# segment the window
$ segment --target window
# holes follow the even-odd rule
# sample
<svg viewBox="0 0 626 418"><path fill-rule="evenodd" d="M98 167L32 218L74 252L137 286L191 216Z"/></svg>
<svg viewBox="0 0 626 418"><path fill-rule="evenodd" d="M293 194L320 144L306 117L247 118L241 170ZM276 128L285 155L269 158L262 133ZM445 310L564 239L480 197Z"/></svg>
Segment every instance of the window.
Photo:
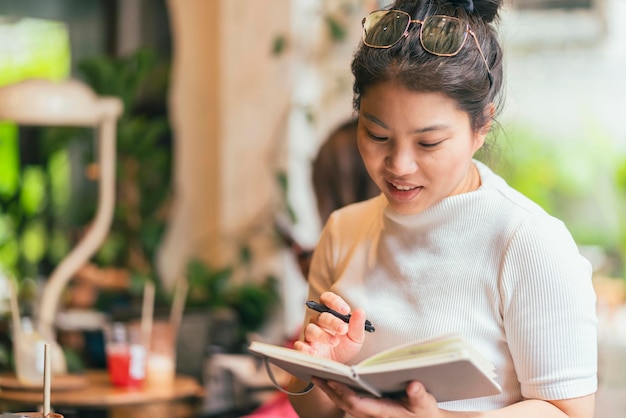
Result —
<svg viewBox="0 0 626 418"><path fill-rule="evenodd" d="M561 9L567 10L580 9L592 9L594 1L592 0L524 0L516 2L515 7L520 10L538 10Z"/></svg>
<svg viewBox="0 0 626 418"><path fill-rule="evenodd" d="M606 13L604 5L605 0L517 0L510 3L511 6L506 14L508 33L506 34L511 45L525 51L547 49L580 48L594 47L605 39L607 30Z"/></svg>

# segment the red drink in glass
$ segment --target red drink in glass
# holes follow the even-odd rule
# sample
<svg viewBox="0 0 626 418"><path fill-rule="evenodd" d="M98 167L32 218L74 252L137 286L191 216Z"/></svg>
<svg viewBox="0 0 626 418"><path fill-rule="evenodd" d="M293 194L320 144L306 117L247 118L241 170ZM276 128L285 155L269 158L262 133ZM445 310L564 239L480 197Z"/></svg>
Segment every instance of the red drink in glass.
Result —
<svg viewBox="0 0 626 418"><path fill-rule="evenodd" d="M123 387L140 387L145 379L146 369L146 351L143 345L128 341L127 336L124 338L117 338L112 341L107 341L106 348L107 364L110 380L113 385ZM117 331L121 334L118 327Z"/></svg>

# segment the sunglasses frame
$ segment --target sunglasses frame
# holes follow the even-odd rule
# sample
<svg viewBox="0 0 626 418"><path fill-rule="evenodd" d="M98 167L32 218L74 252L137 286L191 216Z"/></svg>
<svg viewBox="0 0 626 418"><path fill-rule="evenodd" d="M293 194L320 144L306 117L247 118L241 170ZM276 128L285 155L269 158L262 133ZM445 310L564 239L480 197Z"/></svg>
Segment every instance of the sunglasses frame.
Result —
<svg viewBox="0 0 626 418"><path fill-rule="evenodd" d="M478 40L474 32L470 27L468 23L464 22L459 18L445 15L433 15L426 17L423 21L414 19L405 11L394 9L388 10L377 10L373 11L367 16L362 19L363 38L362 36L363 44L371 48L384 49L388 49L400 42L403 38L407 38L409 34L409 29L412 23L420 24L419 35L420 44L425 51L435 56L450 57L457 55L465 45L468 35L471 35L484 63L488 73L488 77L491 87L493 84L491 70ZM433 18L447 19L455 21L465 25L465 29L462 42L457 50L451 53L440 53L432 51L424 45L423 36L423 30L425 23L430 19L435 19ZM387 13L398 13L404 15L408 18L406 26L403 33L392 44L383 46L371 44L366 41L367 33L365 27L368 18L373 14L382 12Z"/></svg>

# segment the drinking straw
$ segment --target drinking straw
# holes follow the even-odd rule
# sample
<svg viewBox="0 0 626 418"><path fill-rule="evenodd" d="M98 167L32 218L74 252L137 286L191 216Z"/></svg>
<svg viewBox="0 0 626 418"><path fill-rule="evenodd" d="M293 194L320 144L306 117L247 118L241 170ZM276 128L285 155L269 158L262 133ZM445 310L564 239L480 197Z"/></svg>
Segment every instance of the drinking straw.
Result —
<svg viewBox="0 0 626 418"><path fill-rule="evenodd" d="M155 293L155 287L153 282L147 281L144 287L141 321L141 329L144 347L149 350L150 345L153 321L153 317Z"/></svg>
<svg viewBox="0 0 626 418"><path fill-rule="evenodd" d="M44 400L43 409L43 416L48 417L50 413L50 392L51 372L50 345L46 343L44 346L44 361L43 384L44 391L43 396Z"/></svg>
<svg viewBox="0 0 626 418"><path fill-rule="evenodd" d="M13 338L15 339L19 338L19 335L21 331L21 321L19 309L18 304L18 292L17 285L12 277L8 277L8 282L11 290L10 295L10 304L14 333Z"/></svg>
<svg viewBox="0 0 626 418"><path fill-rule="evenodd" d="M176 283L175 292L170 313L170 323L172 330L174 340L177 335L180 324L182 320L188 289L188 282L186 278L179 278Z"/></svg>

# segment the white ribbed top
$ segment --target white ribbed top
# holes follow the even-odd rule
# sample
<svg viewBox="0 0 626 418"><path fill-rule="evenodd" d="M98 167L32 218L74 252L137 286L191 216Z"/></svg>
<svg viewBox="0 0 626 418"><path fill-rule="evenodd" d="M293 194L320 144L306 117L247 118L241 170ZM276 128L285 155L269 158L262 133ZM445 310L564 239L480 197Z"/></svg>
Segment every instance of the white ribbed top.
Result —
<svg viewBox="0 0 626 418"><path fill-rule="evenodd" d="M596 391L597 358L595 296L591 281L591 266L580 254L570 234L562 223L508 185L483 164L477 162L483 185L476 191L449 197L418 215L400 215L392 211L383 195L336 211L325 226L313 258L309 278L309 298L317 301L321 292L331 290L339 294L353 307L362 307L377 330L367 336L364 346L355 363L390 346L451 332L460 332L494 364L503 391L501 395L442 404L442 408L454 410L485 410L499 408L526 398L562 399L587 395Z"/></svg>

